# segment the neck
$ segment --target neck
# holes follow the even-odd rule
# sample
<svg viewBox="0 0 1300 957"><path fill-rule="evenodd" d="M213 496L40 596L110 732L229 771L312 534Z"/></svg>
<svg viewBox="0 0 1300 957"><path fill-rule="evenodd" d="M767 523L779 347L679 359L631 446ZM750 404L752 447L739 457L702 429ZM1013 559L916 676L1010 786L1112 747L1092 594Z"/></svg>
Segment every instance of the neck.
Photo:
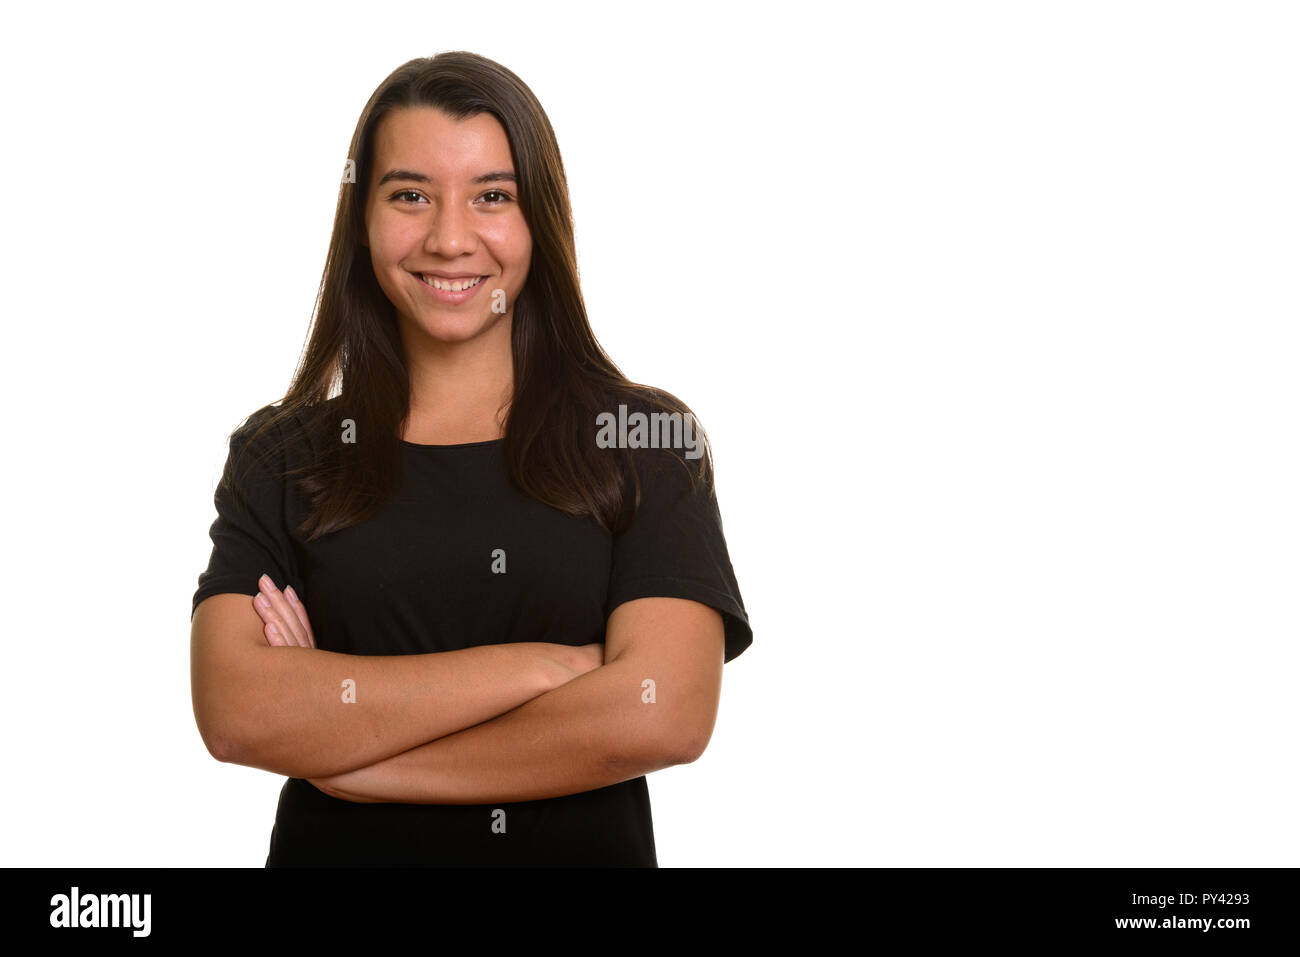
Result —
<svg viewBox="0 0 1300 957"><path fill-rule="evenodd" d="M404 333L403 341L410 380L409 431L417 431L427 436L445 434L463 439L465 435L499 438L513 390L513 359L509 317L469 341L449 343L433 339L422 333L415 335Z"/></svg>

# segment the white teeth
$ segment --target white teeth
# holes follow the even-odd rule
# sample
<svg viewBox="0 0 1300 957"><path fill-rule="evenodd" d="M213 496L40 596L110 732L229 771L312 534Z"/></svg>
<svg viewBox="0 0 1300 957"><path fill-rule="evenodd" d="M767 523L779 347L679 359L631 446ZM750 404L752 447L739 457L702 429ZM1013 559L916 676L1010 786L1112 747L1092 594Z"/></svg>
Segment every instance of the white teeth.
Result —
<svg viewBox="0 0 1300 957"><path fill-rule="evenodd" d="M450 281L437 278L437 277L421 274L421 279L427 284L444 291L462 291L466 289L471 288L479 283L483 277L479 277L472 280L458 280Z"/></svg>

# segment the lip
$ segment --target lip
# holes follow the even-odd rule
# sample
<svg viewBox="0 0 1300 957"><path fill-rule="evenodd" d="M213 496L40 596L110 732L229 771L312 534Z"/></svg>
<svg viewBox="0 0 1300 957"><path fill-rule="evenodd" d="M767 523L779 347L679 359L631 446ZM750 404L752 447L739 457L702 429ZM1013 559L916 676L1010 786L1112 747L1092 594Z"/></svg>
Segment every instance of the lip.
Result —
<svg viewBox="0 0 1300 957"><path fill-rule="evenodd" d="M481 281L471 288L459 291L439 290L424 282L420 273L412 273L414 279L433 300L442 304L459 305L474 297L486 284L487 276L478 277ZM444 277L436 273L428 273L441 278L471 279L476 277L470 275L455 277Z"/></svg>

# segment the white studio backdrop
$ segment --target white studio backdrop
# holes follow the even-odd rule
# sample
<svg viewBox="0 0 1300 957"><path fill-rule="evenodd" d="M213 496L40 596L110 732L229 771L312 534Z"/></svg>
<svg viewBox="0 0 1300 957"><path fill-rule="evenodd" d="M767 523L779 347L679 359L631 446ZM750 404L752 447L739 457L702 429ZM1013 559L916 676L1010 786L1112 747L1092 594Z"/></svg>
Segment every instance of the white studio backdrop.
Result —
<svg viewBox="0 0 1300 957"><path fill-rule="evenodd" d="M6 211L6 525L5 864L35 866L262 866L282 777L212 760L195 729L189 687L189 615L229 432L249 413L283 395L306 338L350 135L369 93L403 61L466 48L502 62L532 86L556 127L572 192L584 293L597 336L629 377L666 388L693 406L714 442L724 530L756 639L726 670L718 726L702 759L649 778L661 866L1295 866L1297 554L1297 432L1298 12L1282 3L663 3L638 8L501 2L481 11L450 4L225 4L204 13L153 4L14 12L0 45L9 190Z"/></svg>

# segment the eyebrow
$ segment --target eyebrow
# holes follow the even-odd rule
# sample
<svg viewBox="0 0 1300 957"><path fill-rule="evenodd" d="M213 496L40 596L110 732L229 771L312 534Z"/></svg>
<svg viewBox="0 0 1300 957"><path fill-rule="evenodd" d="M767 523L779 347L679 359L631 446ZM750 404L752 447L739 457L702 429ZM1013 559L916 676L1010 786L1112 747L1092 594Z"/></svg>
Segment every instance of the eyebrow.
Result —
<svg viewBox="0 0 1300 957"><path fill-rule="evenodd" d="M428 184L432 183L432 179L426 175L418 172L402 169L391 169L378 180L377 187L392 181L411 181ZM483 184L493 182L511 182L517 184L518 180L514 172L507 170L496 170L474 177L470 182L474 184Z"/></svg>

